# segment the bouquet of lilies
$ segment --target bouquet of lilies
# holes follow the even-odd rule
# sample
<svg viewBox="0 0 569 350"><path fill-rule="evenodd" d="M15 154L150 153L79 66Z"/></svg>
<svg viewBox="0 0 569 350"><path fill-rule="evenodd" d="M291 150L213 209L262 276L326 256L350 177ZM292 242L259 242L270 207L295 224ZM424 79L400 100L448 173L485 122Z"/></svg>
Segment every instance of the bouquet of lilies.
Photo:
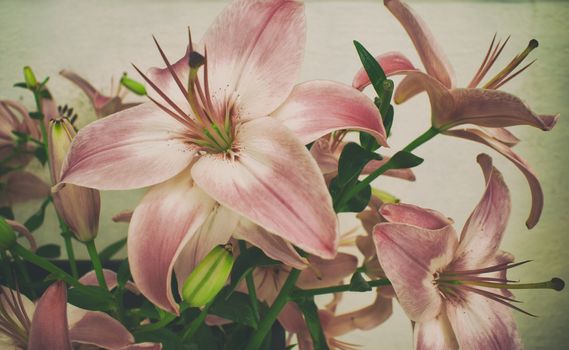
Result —
<svg viewBox="0 0 569 350"><path fill-rule="evenodd" d="M538 45L536 39L489 79L508 40L493 40L478 70L467 87L456 87L453 69L422 19L404 1L385 0L385 6L403 26L417 50L422 68L396 51L375 56L357 41L353 41L362 65L351 85L319 79L296 84L305 48L305 19L303 3L291 0L234 0L223 10L200 41L194 42L189 29L186 55L172 61L155 40L163 68L138 69L140 82L124 74L116 93L108 97L71 70L59 72L88 95L98 120L78 130L73 108L57 104L46 79L38 79L31 67L24 67L24 82L15 84L32 94L36 105L30 111L18 101L0 100L0 256L0 346L4 349L308 349L354 349L358 346L341 339L352 330L373 330L391 317L393 304L398 302L410 320L416 349L522 349L512 312L531 313L518 307L512 289L563 289L564 281L544 275L546 282L522 283L508 279L507 270L528 263L499 248L510 216L511 198L505 179L486 153L477 156L486 187L479 190L481 198L458 235L451 219L437 211L402 202L393 195L375 187L378 176L392 176L408 182L416 179L412 169L424 161L412 152L436 136L447 135L484 144L510 160L526 176L531 192L531 211L525 225L530 229L538 223L543 207L543 192L533 168L511 149L520 140L505 128L523 124L547 131L554 127L559 116L535 114L520 98L498 89L531 65L523 62ZM99 251L96 246L101 205L100 191L148 188L135 209L119 213L112 220L129 223L127 237ZM431 127L399 151L389 149L390 129L396 121L394 104L400 104L425 91L431 105ZM58 260L58 245L36 246L33 232L42 225L47 205L55 207L68 260ZM337 311L346 293L373 293L371 305L348 312ZM39 211L23 222L14 221L13 204L34 199L44 200ZM50 184L24 168L35 159L50 171ZM356 229L340 234L338 214L351 215L360 223ZM84 243L91 261L77 261L71 242ZM124 102L127 91L139 95L139 103ZM126 244L128 259L114 256Z"/></svg>

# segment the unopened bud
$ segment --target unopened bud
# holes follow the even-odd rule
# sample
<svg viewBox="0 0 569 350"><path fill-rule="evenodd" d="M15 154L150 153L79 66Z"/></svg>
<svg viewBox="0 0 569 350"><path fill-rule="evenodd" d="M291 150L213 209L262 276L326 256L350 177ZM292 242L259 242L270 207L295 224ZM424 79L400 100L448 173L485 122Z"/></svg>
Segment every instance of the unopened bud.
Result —
<svg viewBox="0 0 569 350"><path fill-rule="evenodd" d="M68 184L53 194L53 200L55 208L58 214L69 227L72 233L81 241L89 241L96 237L98 230L100 207L100 195L98 191L93 189ZM49 156L51 176L53 185L59 184L61 169L72 141L75 135L75 131L72 125L67 118L60 118L51 121L48 136Z"/></svg>
<svg viewBox="0 0 569 350"><path fill-rule="evenodd" d="M128 77L125 72L121 78L120 83L122 85L130 91L140 96L145 96L147 93L145 87L140 83Z"/></svg>
<svg viewBox="0 0 569 350"><path fill-rule="evenodd" d="M15 245L16 243L17 238L12 227L8 224L4 218L0 217L0 250L5 250L9 249Z"/></svg>
<svg viewBox="0 0 569 350"><path fill-rule="evenodd" d="M201 307L212 301L224 286L230 274L234 261L230 246L217 246L202 260L186 280L182 290L182 297L187 304L193 307Z"/></svg>
<svg viewBox="0 0 569 350"><path fill-rule="evenodd" d="M25 66L23 70L24 74L25 84L26 82L27 87L31 89L36 87L38 84L36 77L31 68L32 67L26 66Z"/></svg>

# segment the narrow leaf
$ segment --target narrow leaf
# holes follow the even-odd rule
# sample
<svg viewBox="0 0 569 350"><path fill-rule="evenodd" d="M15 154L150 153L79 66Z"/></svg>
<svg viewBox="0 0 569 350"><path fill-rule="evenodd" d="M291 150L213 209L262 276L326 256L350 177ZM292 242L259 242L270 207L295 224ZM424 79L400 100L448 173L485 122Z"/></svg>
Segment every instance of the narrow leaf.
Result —
<svg viewBox="0 0 569 350"><path fill-rule="evenodd" d="M386 76L383 70L379 64L367 49L364 48L362 44L357 41L353 41L363 66L366 71L372 85L378 96L381 97L383 94L383 90L384 88L383 83L386 79Z"/></svg>
<svg viewBox="0 0 569 350"><path fill-rule="evenodd" d="M109 260L116 254L126 245L127 239L128 238L124 238L111 244L102 250L99 254L99 256L101 260L101 262L105 262Z"/></svg>
<svg viewBox="0 0 569 350"><path fill-rule="evenodd" d="M400 169L411 168L420 165L423 161L423 159L409 152L405 151L399 151L390 159L389 164L390 169Z"/></svg>
<svg viewBox="0 0 569 350"><path fill-rule="evenodd" d="M315 303L313 298L306 298L297 302L304 315L305 320L313 342L314 349L329 350L329 348L323 331L321 325L317 307Z"/></svg>
<svg viewBox="0 0 569 350"><path fill-rule="evenodd" d="M55 244L47 244L45 245L41 246L35 251L36 255L42 256L42 257L50 259L58 258L61 254L61 247Z"/></svg>

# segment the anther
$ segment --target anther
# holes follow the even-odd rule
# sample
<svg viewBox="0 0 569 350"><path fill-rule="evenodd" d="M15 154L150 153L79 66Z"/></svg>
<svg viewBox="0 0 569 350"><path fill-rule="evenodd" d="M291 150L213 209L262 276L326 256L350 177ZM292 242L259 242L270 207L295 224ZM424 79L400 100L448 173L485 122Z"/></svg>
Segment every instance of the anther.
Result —
<svg viewBox="0 0 569 350"><path fill-rule="evenodd" d="M197 69L202 66L205 62L205 58L202 55L195 51L194 51L189 54L189 66L193 69Z"/></svg>

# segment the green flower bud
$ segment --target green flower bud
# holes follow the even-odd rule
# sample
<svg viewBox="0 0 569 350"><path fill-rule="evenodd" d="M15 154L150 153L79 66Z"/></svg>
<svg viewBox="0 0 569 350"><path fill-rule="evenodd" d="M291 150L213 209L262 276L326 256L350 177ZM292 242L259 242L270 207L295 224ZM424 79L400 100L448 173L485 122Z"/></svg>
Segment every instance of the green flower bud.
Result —
<svg viewBox="0 0 569 350"><path fill-rule="evenodd" d="M0 217L0 248L1 250L5 250L9 249L16 244L17 237L16 236L12 227L8 224L4 218Z"/></svg>
<svg viewBox="0 0 569 350"><path fill-rule="evenodd" d="M126 88L130 91L140 96L145 96L147 93L145 87L140 83L128 77L125 72L121 78L120 83Z"/></svg>
<svg viewBox="0 0 569 350"><path fill-rule="evenodd" d="M389 193L375 188L372 188L372 195L378 198L384 203L399 203L400 199Z"/></svg>
<svg viewBox="0 0 569 350"><path fill-rule="evenodd" d="M216 246L198 265L186 280L182 290L182 297L187 304L193 307L201 307L212 301L224 286L230 274L234 261L230 246Z"/></svg>
<svg viewBox="0 0 569 350"><path fill-rule="evenodd" d="M36 87L38 84L36 77L31 68L32 67L26 66L25 66L23 70L24 72L25 84L26 82L27 87L31 89Z"/></svg>

